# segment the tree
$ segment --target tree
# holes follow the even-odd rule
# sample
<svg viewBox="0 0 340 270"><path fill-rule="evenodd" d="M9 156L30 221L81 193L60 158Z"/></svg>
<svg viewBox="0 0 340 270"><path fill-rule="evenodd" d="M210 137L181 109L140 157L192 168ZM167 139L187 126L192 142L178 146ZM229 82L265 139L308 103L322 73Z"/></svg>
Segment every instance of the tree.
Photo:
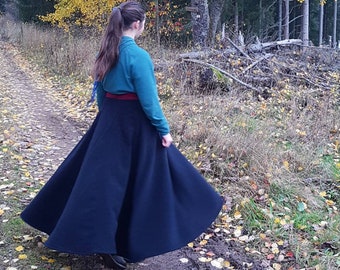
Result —
<svg viewBox="0 0 340 270"><path fill-rule="evenodd" d="M283 4L282 0L278 0L278 16L279 14L278 19L278 40L281 40L282 38L282 27L283 15L282 17L283 12L282 8Z"/></svg>
<svg viewBox="0 0 340 270"><path fill-rule="evenodd" d="M104 1L90 0L85 1L79 0L59 0L54 7L56 12L45 15L40 18L44 21L50 22L57 25L65 30L69 30L70 26L74 24L80 26L86 26L95 27L101 29L105 25L107 21L108 15L113 7L118 5L124 1L117 0L108 0Z"/></svg>
<svg viewBox="0 0 340 270"><path fill-rule="evenodd" d="M323 35L324 19L324 6L326 2L326 0L320 0L320 12L319 29L319 46L322 46L323 40Z"/></svg>
<svg viewBox="0 0 340 270"><path fill-rule="evenodd" d="M205 47L207 46L208 37L209 33L209 17L208 0L191 0L191 8L195 9L191 13L192 18L193 40L194 44L204 48Z"/></svg>
<svg viewBox="0 0 340 270"><path fill-rule="evenodd" d="M290 16L289 1L291 0L284 0L285 8L284 26L284 39L289 39L289 24Z"/></svg>
<svg viewBox="0 0 340 270"><path fill-rule="evenodd" d="M210 30L210 42L208 42L212 45L214 44L216 35L217 29L218 24L221 19L221 16L225 2L225 0L210 0L209 2L209 6L210 24L211 25Z"/></svg>
<svg viewBox="0 0 340 270"><path fill-rule="evenodd" d="M25 22L34 21L39 21L38 17L42 15L45 15L53 10L54 1L50 0L17 0L19 1L15 1L15 3L17 7L19 12L19 19Z"/></svg>
<svg viewBox="0 0 340 270"><path fill-rule="evenodd" d="M5 12L5 7L6 1L4 0L0 0L0 14L4 12Z"/></svg>
<svg viewBox="0 0 340 270"><path fill-rule="evenodd" d="M333 48L336 48L337 40L336 29L337 31L337 8L338 10L337 0L334 0L334 6L333 23L333 34L332 38L333 40Z"/></svg>
<svg viewBox="0 0 340 270"><path fill-rule="evenodd" d="M299 0L297 1L302 2L302 38L303 46L308 46L309 44L309 0Z"/></svg>

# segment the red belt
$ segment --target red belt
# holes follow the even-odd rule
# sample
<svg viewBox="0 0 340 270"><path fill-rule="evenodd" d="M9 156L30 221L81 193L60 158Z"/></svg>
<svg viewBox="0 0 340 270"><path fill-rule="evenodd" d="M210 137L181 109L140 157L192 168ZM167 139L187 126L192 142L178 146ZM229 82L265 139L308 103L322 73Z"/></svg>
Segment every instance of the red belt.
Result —
<svg viewBox="0 0 340 270"><path fill-rule="evenodd" d="M138 100L138 96L134 93L118 94L106 93L106 97L109 98L121 100Z"/></svg>

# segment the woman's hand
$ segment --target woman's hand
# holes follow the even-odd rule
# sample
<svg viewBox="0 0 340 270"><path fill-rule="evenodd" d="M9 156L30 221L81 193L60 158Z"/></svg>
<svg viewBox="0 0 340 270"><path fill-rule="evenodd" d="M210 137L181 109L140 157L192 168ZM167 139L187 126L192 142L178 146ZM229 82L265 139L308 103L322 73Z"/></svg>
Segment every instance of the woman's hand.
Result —
<svg viewBox="0 0 340 270"><path fill-rule="evenodd" d="M169 147L173 141L172 136L171 137L170 133L167 134L162 137L162 145L165 147Z"/></svg>

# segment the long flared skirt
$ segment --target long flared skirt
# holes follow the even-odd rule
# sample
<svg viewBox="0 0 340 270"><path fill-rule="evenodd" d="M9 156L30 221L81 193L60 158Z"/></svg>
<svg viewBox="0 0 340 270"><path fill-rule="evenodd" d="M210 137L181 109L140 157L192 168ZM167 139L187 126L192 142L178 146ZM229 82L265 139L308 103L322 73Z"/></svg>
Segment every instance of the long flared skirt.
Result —
<svg viewBox="0 0 340 270"><path fill-rule="evenodd" d="M133 262L181 248L204 232L216 218L222 206L222 199L182 154L173 145L168 148L162 146L160 136L145 115L138 100L121 100L105 98L102 111L98 115L88 131L37 195L21 214L22 219L31 226L48 234L49 237L45 244L49 248L63 252L84 255L104 253L118 254Z"/></svg>

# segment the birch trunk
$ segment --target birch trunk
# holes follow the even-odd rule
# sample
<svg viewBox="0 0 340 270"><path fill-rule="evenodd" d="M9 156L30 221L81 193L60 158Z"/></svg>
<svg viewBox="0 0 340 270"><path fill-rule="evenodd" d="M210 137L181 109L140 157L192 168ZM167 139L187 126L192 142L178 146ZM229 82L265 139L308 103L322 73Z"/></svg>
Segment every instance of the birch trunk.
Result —
<svg viewBox="0 0 340 270"><path fill-rule="evenodd" d="M303 15L302 30L302 34L303 46L308 46L309 44L309 0L304 0L303 5Z"/></svg>
<svg viewBox="0 0 340 270"><path fill-rule="evenodd" d="M324 15L324 3L322 2L320 2L320 14L319 31L319 47L321 47L323 42L323 31Z"/></svg>
<svg viewBox="0 0 340 270"><path fill-rule="evenodd" d="M337 40L336 34L337 26L337 10L338 6L337 4L337 0L334 0L334 8L333 25L333 48L336 48Z"/></svg>
<svg viewBox="0 0 340 270"><path fill-rule="evenodd" d="M285 9L284 26L284 39L289 39L289 19L290 15L289 6L289 0L284 0L285 5Z"/></svg>
<svg viewBox="0 0 340 270"><path fill-rule="evenodd" d="M278 22L278 40L281 40L282 38L282 18L283 20L282 12L283 14L282 7L282 0L279 0L278 3L278 11L279 15Z"/></svg>

